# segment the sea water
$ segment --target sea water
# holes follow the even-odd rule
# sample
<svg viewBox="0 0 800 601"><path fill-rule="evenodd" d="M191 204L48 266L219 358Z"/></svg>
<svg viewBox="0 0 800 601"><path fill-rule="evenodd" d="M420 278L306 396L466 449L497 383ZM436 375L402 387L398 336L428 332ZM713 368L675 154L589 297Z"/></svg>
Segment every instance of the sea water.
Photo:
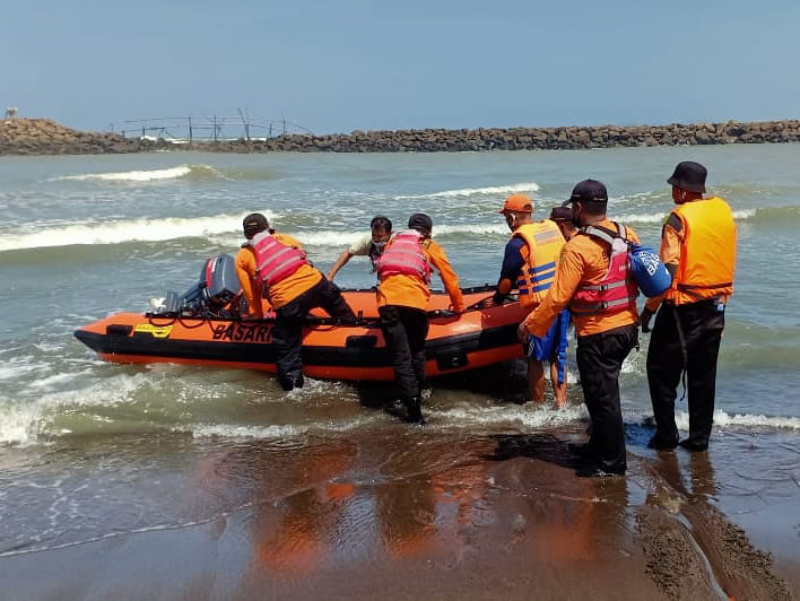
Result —
<svg viewBox="0 0 800 601"><path fill-rule="evenodd" d="M98 540L115 532L146 530L210 517L186 511L186 499L175 497L196 485L181 475L185 462L197 467L205 454L256 440L281 456L319 437L335 446L354 437L400 432L405 426L364 400L383 391L334 382L311 381L303 391L287 396L263 373L184 366L128 366L104 363L71 335L75 329L117 311L147 311L149 297L187 290L196 280L205 259L220 253L235 254L242 242L241 221L248 212L263 211L276 229L299 238L318 267L326 272L346 246L368 232L372 216L385 215L401 230L412 212L427 212L434 220L433 235L447 253L464 287L496 282L509 232L498 210L509 193L526 193L534 200L534 217L543 218L567 197L576 182L591 176L608 185L610 216L634 229L645 244L657 247L663 221L673 205L666 180L677 162L692 159L708 166L710 191L731 203L739 234L736 279L719 361L714 443L721 455L771 441L758 452L771 454L777 482L791 483L800 439L800 320L796 307L800 292L798 230L800 223L800 144L556 151L418 154L204 154L184 152L102 156L0 158L0 510L0 555ZM506 401L501 381L494 387L436 385L426 407L429 434L479 436L501 431L545 431L581 424L586 415L578 386L572 386L567 410L533 409ZM645 370L647 335L624 365L621 382L623 408L631 452L644 452L650 409ZM365 261L357 256L336 276L343 287L370 287L376 282ZM678 404L678 426L688 428L685 402ZM575 381L574 351L570 350L570 377Z"/></svg>

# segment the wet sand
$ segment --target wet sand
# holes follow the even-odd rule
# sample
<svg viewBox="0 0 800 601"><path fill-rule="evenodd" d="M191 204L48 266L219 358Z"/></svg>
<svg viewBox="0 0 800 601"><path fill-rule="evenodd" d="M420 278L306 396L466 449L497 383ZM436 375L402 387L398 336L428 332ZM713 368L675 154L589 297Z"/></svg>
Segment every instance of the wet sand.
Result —
<svg viewBox="0 0 800 601"><path fill-rule="evenodd" d="M92 540L75 540L55 549L7 554L0 559L2 599L580 599L790 599L798 593L797 582L781 578L799 572L798 544L780 557L780 567L722 512L724 495L720 495L708 454L669 453L631 454L628 477L599 480L578 479L565 442L582 438L578 429L565 429L552 434L501 433L483 436L388 424L382 432L306 439L282 446L252 442L212 446L191 461L186 472L175 473L170 497L160 502L180 507L184 519L107 532Z"/></svg>

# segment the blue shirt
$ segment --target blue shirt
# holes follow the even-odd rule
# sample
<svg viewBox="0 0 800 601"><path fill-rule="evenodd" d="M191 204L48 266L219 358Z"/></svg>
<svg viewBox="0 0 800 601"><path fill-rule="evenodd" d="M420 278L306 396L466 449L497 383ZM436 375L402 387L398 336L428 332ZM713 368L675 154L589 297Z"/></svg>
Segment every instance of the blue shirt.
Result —
<svg viewBox="0 0 800 601"><path fill-rule="evenodd" d="M504 279L509 279L512 283L512 289L516 287L516 283L520 273L524 266L524 260L521 250L526 244L524 239L519 236L512 236L505 248L505 252L498 285ZM496 302L501 302L508 295L503 295L496 291L494 298Z"/></svg>

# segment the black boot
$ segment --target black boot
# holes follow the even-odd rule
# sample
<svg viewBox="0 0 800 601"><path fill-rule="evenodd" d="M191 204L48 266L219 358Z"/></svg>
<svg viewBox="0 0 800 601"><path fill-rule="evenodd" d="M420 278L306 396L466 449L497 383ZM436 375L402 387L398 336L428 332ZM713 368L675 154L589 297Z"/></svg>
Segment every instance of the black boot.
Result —
<svg viewBox="0 0 800 601"><path fill-rule="evenodd" d="M406 420L411 423L424 424L425 422L421 412L421 398L417 396L410 399L407 403L408 414Z"/></svg>
<svg viewBox="0 0 800 601"><path fill-rule="evenodd" d="M394 399L384 404L384 410L391 415L404 419L406 418L406 412L407 414L406 405L399 399Z"/></svg>

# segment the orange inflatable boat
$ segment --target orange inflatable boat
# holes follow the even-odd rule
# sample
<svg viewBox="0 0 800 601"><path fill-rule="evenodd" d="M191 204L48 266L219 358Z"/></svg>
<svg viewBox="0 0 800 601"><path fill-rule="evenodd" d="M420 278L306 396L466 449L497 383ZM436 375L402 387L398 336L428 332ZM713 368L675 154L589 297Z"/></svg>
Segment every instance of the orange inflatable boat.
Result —
<svg viewBox="0 0 800 601"><path fill-rule="evenodd" d="M255 369L276 374L275 353L272 341L273 318L245 322L228 309L234 303L224 294L201 282L199 288L186 294L178 310L164 310L163 306L151 313L118 313L77 330L75 336L105 360L122 363L152 363L161 362ZM523 356L522 347L516 337L517 326L525 316L517 302L483 308L481 302L493 293L493 287L463 289L467 311L459 316L448 311L449 298L446 294L433 292L429 306L430 326L426 348L427 355L426 374L432 376L467 371ZM360 319L357 323L346 325L335 323L320 310L309 317L303 340L303 357L304 373L313 378L358 381L394 380L390 357L377 321L378 313L374 290L345 291L343 295ZM225 310L214 309L214 302L194 304L184 301L193 294L205 299L223 297Z"/></svg>

